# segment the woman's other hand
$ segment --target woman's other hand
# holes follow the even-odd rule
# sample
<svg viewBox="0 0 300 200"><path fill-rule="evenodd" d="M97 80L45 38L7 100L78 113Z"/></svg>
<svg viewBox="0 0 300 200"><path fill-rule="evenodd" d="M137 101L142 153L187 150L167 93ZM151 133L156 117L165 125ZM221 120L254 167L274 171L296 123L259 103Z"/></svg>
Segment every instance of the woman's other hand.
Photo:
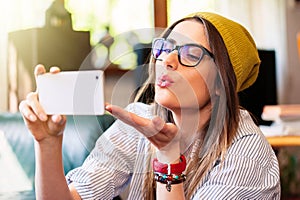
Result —
<svg viewBox="0 0 300 200"><path fill-rule="evenodd" d="M48 137L60 135L63 133L65 127L66 121L66 117L61 115L55 115L47 116L47 115L39 102L38 97L38 90L34 91L36 92L32 92L27 95L26 99L21 102L19 106L19 109L29 130L30 130L36 141L41 141ZM39 75L46 73L46 71L43 65L37 65L34 72L35 78ZM50 73L57 73L61 70L57 67L53 67L50 69Z"/></svg>
<svg viewBox="0 0 300 200"><path fill-rule="evenodd" d="M158 117L154 117L153 119L147 119L139 116L131 112L129 112L117 106L108 104L106 106L106 110L113 114L116 117L125 123L133 127L144 135L157 149L157 156L160 161L169 163L173 162L179 158L180 154L180 146L179 142L180 138L180 134L176 125L172 123L167 123L162 119Z"/></svg>

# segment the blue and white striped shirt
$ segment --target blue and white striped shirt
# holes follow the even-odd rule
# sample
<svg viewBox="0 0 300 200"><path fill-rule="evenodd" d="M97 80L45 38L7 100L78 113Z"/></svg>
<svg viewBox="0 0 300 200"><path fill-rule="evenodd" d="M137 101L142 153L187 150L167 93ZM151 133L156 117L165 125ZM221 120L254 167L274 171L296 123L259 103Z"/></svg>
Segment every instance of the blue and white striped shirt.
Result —
<svg viewBox="0 0 300 200"><path fill-rule="evenodd" d="M133 128L118 120L98 139L94 148L81 167L75 169L68 173L66 177L68 184L72 182L82 199L111 199L115 196L119 195L125 188L129 186L129 190L128 199L138 200L143 198L143 194L142 187L146 172L150 169L146 162L152 152L149 153L150 143L145 137ZM223 164L216 164L199 184L198 188L192 199L266 199L280 199L280 187L279 168L277 159L271 147L259 129L253 122L247 111L241 110L241 118L237 135L227 152ZM128 110L146 118L152 118L151 106L139 103L129 105Z"/></svg>

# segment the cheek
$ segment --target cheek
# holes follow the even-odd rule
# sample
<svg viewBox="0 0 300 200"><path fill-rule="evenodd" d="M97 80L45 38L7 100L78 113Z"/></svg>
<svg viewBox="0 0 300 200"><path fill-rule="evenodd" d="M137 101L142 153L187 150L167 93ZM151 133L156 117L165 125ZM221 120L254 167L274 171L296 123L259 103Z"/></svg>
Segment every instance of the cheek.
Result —
<svg viewBox="0 0 300 200"><path fill-rule="evenodd" d="M198 73L196 76L198 76L192 79L190 79L194 82L190 84L194 86L193 87L196 93L197 93L198 99L201 98L205 101L205 99L210 98L216 95L217 87L216 82L218 73L214 62L210 61L209 62L205 62L207 63L206 67L202 67L197 69ZM196 79L200 81L194 81L195 80L197 80ZM197 88L198 86L198 90Z"/></svg>
<svg viewBox="0 0 300 200"><path fill-rule="evenodd" d="M209 92L205 83L206 82L201 81L200 85L197 86L199 87L193 87L195 94L196 97L195 97L197 101L200 108L206 105L210 100L211 96Z"/></svg>
<svg viewBox="0 0 300 200"><path fill-rule="evenodd" d="M160 61L156 61L155 66L155 76L156 78L160 76L165 73L166 69L165 68Z"/></svg>
<svg viewBox="0 0 300 200"><path fill-rule="evenodd" d="M180 100L181 104L186 106L195 107L200 107L200 108L208 102L210 98L210 95L208 91L207 86L201 75L197 73L197 75L194 75L188 78L187 81L183 83L179 86L180 92L184 93L184 94Z"/></svg>
<svg viewBox="0 0 300 200"><path fill-rule="evenodd" d="M176 88L174 88L174 93L178 95L180 97L179 101L182 106L195 107L201 107L206 105L210 100L215 90L215 81L216 75L215 70L211 70L205 71L194 70L194 71L187 73L183 73L182 76L183 77L181 82L176 85Z"/></svg>

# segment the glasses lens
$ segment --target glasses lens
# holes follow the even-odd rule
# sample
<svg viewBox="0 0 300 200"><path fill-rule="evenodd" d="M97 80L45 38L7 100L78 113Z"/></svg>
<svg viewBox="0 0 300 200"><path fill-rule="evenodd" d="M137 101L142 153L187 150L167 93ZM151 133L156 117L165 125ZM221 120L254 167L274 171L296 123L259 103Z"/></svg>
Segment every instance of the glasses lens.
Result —
<svg viewBox="0 0 300 200"><path fill-rule="evenodd" d="M152 53L155 59L157 59L164 51L167 55L168 54L173 51L174 47L174 44L171 42L162 38L161 39L157 39L153 42L152 49Z"/></svg>
<svg viewBox="0 0 300 200"><path fill-rule="evenodd" d="M162 53L164 44L164 40L162 39L157 39L153 41L152 49L152 53L155 59L157 59L160 55Z"/></svg>
<svg viewBox="0 0 300 200"><path fill-rule="evenodd" d="M199 46L189 45L185 45L181 47L179 51L180 57L180 59L183 65L189 66L193 66L197 65L202 58L203 56L203 51Z"/></svg>

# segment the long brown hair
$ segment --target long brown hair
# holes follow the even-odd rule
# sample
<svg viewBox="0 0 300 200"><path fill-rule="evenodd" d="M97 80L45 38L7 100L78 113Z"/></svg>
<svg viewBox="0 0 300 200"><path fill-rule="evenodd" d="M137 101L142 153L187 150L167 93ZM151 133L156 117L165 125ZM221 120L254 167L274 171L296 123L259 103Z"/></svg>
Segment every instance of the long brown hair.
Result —
<svg viewBox="0 0 300 200"><path fill-rule="evenodd" d="M220 89L221 93L212 105L211 113L211 117L205 129L194 144L191 155L188 159L188 163L186 171L187 179L184 185L186 196L189 200L196 191L200 183L204 178L207 173L213 166L217 160L222 160L236 133L239 121L239 104L236 89L237 84L235 74L225 45L221 36L215 27L208 21L197 16L194 17L184 18L171 25L162 35L162 37L166 38L177 24L187 20L196 20L204 25L209 44L214 57L214 61L217 67L218 75L216 81L216 83ZM153 84L155 79L154 64L155 62L151 57L149 65L149 77L139 92L136 97L136 101L141 101L147 103L154 103L154 97L155 93ZM147 185L145 193L145 199L154 199L156 195L153 195L154 187L153 172L150 171L145 182ZM173 122L173 120L171 112L157 104L155 104L155 115L163 117L166 121ZM151 165L151 161L149 159L149 165Z"/></svg>

